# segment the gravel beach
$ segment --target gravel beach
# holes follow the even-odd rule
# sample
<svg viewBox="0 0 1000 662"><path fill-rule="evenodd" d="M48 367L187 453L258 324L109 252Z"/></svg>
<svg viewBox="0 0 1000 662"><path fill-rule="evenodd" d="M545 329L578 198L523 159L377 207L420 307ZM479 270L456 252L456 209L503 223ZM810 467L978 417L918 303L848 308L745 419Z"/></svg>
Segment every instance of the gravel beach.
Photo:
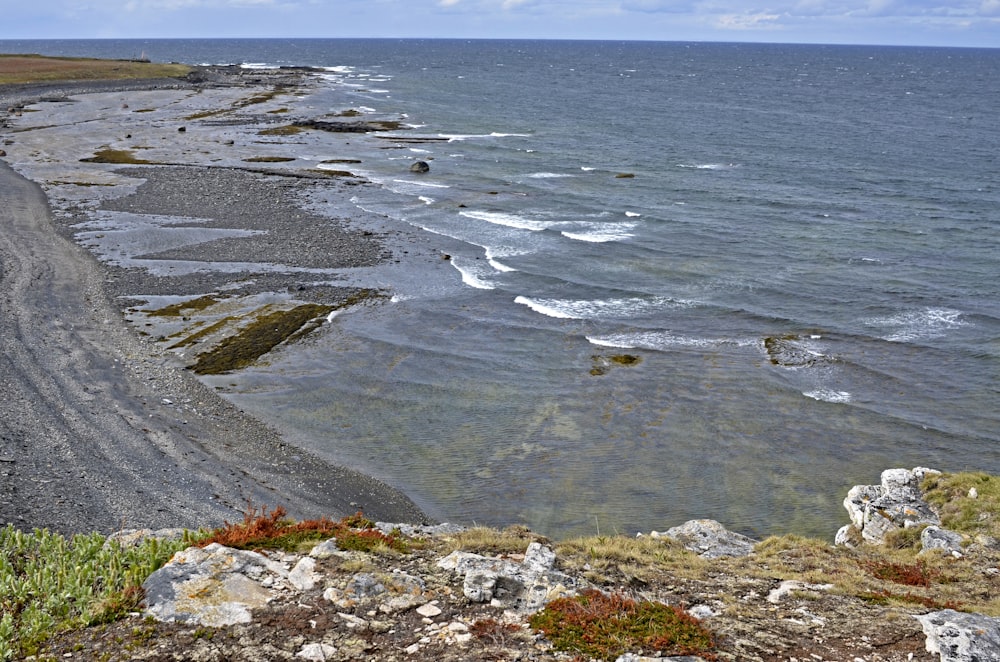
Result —
<svg viewBox="0 0 1000 662"><path fill-rule="evenodd" d="M136 180L129 193L54 207L55 170L80 166L68 156L88 130L58 138L11 132L0 111L0 136L11 164L44 163L37 151L49 150L49 172L28 172L44 189L0 160L0 488L0 525L11 523L20 528L44 527L65 533L145 527L200 527L238 518L247 505L284 505L293 517L340 516L361 510L373 520L419 522L427 518L408 497L378 480L315 458L228 402L180 366L175 356L126 321L124 307L141 304L136 295L190 297L223 291L231 298L278 292L297 301L339 305L356 291L316 275L315 270L374 265L389 255L377 235L330 222L294 205L293 193L310 185L310 177L188 162L176 144L169 166L146 167L101 165L72 175L78 185L90 176L98 187ZM217 233L215 241L164 243L150 234L155 249L127 257L174 265L224 261L226 269L197 268L159 273L124 259L100 261L72 240L97 204L103 212L198 217L190 223L174 220L170 230ZM247 93L245 75L237 72L222 87L213 73L215 96L201 93L205 81L142 81L0 88L0 110L49 98L94 99L115 92L153 91L174 95L175 113L198 112L181 103L194 98L201 104L227 103ZM297 79L293 74L278 74L264 86L275 90ZM90 137L98 147L110 141L99 135ZM95 239L97 252L110 249Z"/></svg>

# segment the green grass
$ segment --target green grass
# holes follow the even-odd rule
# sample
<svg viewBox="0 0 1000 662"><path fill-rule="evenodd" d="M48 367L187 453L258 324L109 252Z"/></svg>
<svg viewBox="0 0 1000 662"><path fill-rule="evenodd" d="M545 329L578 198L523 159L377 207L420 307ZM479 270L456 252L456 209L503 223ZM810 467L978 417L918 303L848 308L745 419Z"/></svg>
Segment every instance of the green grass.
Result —
<svg viewBox="0 0 1000 662"><path fill-rule="evenodd" d="M0 54L0 84L8 84L50 82L72 80L112 80L146 78L170 78L183 77L191 71L191 66L176 64L162 64L125 60L108 60L84 58L50 57L31 54Z"/></svg>
<svg viewBox="0 0 1000 662"><path fill-rule="evenodd" d="M172 542L150 539L135 547L124 548L115 543L107 543L105 536L96 533L69 538L43 529L25 533L9 525L0 531L0 660L19 659L34 652L39 644L57 631L115 620L138 608L142 595L141 585L150 574L165 563L175 552L189 545L190 540Z"/></svg>

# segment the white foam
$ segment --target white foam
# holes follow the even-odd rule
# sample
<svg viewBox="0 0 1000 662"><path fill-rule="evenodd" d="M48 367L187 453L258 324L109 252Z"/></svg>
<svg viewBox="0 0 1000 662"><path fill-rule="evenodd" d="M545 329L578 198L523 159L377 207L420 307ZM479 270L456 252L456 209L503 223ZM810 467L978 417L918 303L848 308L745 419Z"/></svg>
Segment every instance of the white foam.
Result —
<svg viewBox="0 0 1000 662"><path fill-rule="evenodd" d="M502 138L507 137L530 137L532 134L516 133L510 133L492 132L489 137L498 137Z"/></svg>
<svg viewBox="0 0 1000 662"><path fill-rule="evenodd" d="M394 179L392 183L403 184L410 186L433 188L450 188L450 185L439 184L430 182L420 181Z"/></svg>
<svg viewBox="0 0 1000 662"><path fill-rule="evenodd" d="M839 391L828 389L820 389L812 391L806 392L802 394L816 400L834 403L849 403L853 400L851 393L844 391Z"/></svg>
<svg viewBox="0 0 1000 662"><path fill-rule="evenodd" d="M877 318L864 319L864 323L891 331L881 337L885 340L895 342L904 342L941 337L951 330L966 326L970 324L963 319L963 312L955 310L940 308L927 308L922 310L906 311L887 317Z"/></svg>
<svg viewBox="0 0 1000 662"><path fill-rule="evenodd" d="M433 204L435 201L434 199L426 196L419 196L418 199L422 202L427 205Z"/></svg>
<svg viewBox="0 0 1000 662"><path fill-rule="evenodd" d="M503 264L496 259L496 254L495 249L488 247L483 247L484 249L487 260L492 267L498 271L503 272L513 272L518 270ZM511 253L507 253L504 255L508 255Z"/></svg>
<svg viewBox="0 0 1000 662"><path fill-rule="evenodd" d="M491 290L496 287L484 279L482 270L474 264L470 265L465 264L458 258L452 257L451 264L460 272L463 283L474 288L478 289Z"/></svg>
<svg viewBox="0 0 1000 662"><path fill-rule="evenodd" d="M730 164L710 163L708 164L677 164L677 167L686 168L708 170L722 170L736 167L735 164Z"/></svg>
<svg viewBox="0 0 1000 662"><path fill-rule="evenodd" d="M566 178L570 178L575 176L571 174L560 173L546 172L537 172L524 175L528 178L535 179L545 179Z"/></svg>
<svg viewBox="0 0 1000 662"><path fill-rule="evenodd" d="M596 170L596 168L595 167L581 166L581 170L588 172Z"/></svg>
<svg viewBox="0 0 1000 662"><path fill-rule="evenodd" d="M630 218L634 218L639 217L642 215L640 213L628 211L625 211L625 216Z"/></svg>

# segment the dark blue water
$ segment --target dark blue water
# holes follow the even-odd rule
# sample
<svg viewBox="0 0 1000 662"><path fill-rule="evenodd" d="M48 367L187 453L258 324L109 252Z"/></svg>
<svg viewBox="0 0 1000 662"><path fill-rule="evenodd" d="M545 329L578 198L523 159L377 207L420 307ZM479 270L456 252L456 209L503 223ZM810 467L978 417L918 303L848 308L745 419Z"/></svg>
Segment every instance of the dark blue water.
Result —
<svg viewBox="0 0 1000 662"><path fill-rule="evenodd" d="M342 315L323 337L243 376L237 399L325 455L365 468L404 488L434 516L494 525L520 521L551 535L663 529L694 517L711 517L753 536L785 531L828 536L846 519L840 504L848 487L893 466L1000 471L1000 127L1000 50L612 42L229 40L122 42L0 42L0 51L129 57L139 50L155 60L330 66L323 88L301 101L299 110L320 113L352 108L373 116L402 118L411 129L334 144L310 159L360 158L356 170L382 186L356 192L351 204L429 233L450 257L445 268L356 277L394 293L393 303ZM431 173L411 176L405 166L419 157L431 163Z"/></svg>

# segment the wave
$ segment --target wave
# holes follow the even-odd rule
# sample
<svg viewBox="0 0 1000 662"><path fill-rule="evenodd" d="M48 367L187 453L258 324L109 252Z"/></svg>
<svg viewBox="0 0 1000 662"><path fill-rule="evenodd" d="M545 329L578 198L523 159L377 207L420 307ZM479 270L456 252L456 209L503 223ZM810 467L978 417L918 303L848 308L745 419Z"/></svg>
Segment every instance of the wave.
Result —
<svg viewBox="0 0 1000 662"><path fill-rule="evenodd" d="M879 328L887 332L880 337L884 340L895 342L905 342L938 338L955 329L970 325L961 311L943 308L927 308L922 310L905 311L889 316L865 319L863 323L869 326Z"/></svg>
<svg viewBox="0 0 1000 662"><path fill-rule="evenodd" d="M611 223L589 223L579 230L567 230L560 232L563 236L575 240L596 243L604 243L614 241L620 241L635 236L629 231L636 227L634 223L615 224Z"/></svg>
<svg viewBox="0 0 1000 662"><path fill-rule="evenodd" d="M587 336L587 340L592 344L601 346L625 349L636 349L665 350L673 348L706 348L727 346L740 347L755 345L758 341L750 338L703 338L677 335L667 331L645 331L643 332L630 332L604 335L600 336Z"/></svg>
<svg viewBox="0 0 1000 662"><path fill-rule="evenodd" d="M547 172L536 172L534 173L530 173L524 176L531 179L545 179L568 178L576 176L571 174Z"/></svg>
<svg viewBox="0 0 1000 662"><path fill-rule="evenodd" d="M533 231L542 231L554 225L558 221L540 221L528 218L521 215L498 212L474 211L463 211L459 214L465 217L488 222L498 225Z"/></svg>
<svg viewBox="0 0 1000 662"><path fill-rule="evenodd" d="M700 164L685 164L677 164L677 167L684 168L707 170L724 170L738 167L738 164L731 163L727 164L718 163Z"/></svg>
<svg viewBox="0 0 1000 662"><path fill-rule="evenodd" d="M407 180L395 179L391 183L402 184L408 186L432 188L451 188L451 186L443 184L439 184L430 182ZM393 191L396 192L404 192L402 191Z"/></svg>
<svg viewBox="0 0 1000 662"><path fill-rule="evenodd" d="M829 389L818 389L813 391L803 392L803 395L814 399L820 401L835 403L847 403L851 402L853 398L852 394L846 391L840 391Z"/></svg>
<svg viewBox="0 0 1000 662"><path fill-rule="evenodd" d="M694 306L695 302L674 299L667 297L634 297L610 299L573 300L532 298L521 295L515 298L515 303L527 306L534 311L550 317L562 319L625 319L641 317L650 313Z"/></svg>

